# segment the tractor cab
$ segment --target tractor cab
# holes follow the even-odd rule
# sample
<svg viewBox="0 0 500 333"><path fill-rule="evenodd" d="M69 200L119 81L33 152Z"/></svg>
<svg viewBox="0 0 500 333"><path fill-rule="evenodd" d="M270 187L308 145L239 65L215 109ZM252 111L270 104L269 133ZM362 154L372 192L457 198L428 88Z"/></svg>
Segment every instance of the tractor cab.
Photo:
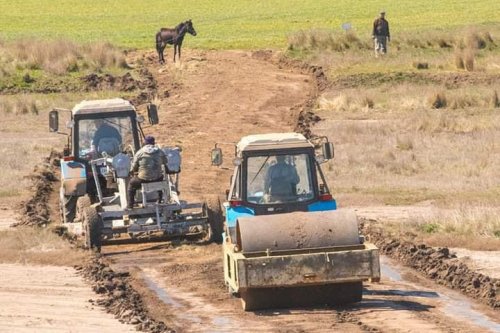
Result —
<svg viewBox="0 0 500 333"><path fill-rule="evenodd" d="M68 160L69 159L85 162L105 156L113 157L119 153L126 151L132 154L140 148L140 141L139 136L140 130L139 123L144 119L136 114L136 110L130 102L122 99L116 98L117 99L101 100L83 101L76 105L71 111L71 117L66 126L71 130L68 141L68 145L64 152ZM54 132L58 132L58 119L60 110L55 110L50 113L50 129Z"/></svg>
<svg viewBox="0 0 500 333"><path fill-rule="evenodd" d="M251 135L243 137L236 146L236 155L233 161L234 168L227 200L226 211L229 227L240 216L268 215L301 211L320 211L336 209L336 202L332 197L320 165L333 157L333 145L325 138L321 138L318 142L314 143L306 139L303 135L296 133L281 133L277 134ZM222 165L222 150L217 147L212 152L212 165ZM322 152L316 152L321 146Z"/></svg>

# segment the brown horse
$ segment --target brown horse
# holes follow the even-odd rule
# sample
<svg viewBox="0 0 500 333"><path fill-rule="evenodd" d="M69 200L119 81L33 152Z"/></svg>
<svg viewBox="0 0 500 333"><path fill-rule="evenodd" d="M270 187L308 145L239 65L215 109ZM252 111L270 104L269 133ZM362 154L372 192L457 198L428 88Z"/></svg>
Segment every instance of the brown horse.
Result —
<svg viewBox="0 0 500 333"><path fill-rule="evenodd" d="M156 35L156 48L158 52L159 60L160 63L165 63L164 55L163 54L165 47L169 44L174 45L174 63L175 61L177 51L179 52L179 61L181 57L181 48L184 37L186 33L196 36L197 34L194 28L191 20L189 20L179 24L174 29L168 28L161 28L159 32Z"/></svg>

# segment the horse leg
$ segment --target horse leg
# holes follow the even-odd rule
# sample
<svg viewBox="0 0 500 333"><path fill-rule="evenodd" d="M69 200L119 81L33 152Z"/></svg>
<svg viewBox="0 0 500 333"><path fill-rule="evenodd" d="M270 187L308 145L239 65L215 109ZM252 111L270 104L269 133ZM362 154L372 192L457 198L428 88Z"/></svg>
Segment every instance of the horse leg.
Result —
<svg viewBox="0 0 500 333"><path fill-rule="evenodd" d="M164 50L166 45L162 44L159 47L158 54L159 52L159 58L160 64L164 64L165 63L164 54Z"/></svg>
<svg viewBox="0 0 500 333"><path fill-rule="evenodd" d="M174 43L174 55L173 62L175 63L177 51L177 44Z"/></svg>
<svg viewBox="0 0 500 333"><path fill-rule="evenodd" d="M179 61L181 61L181 45L183 44L179 44L178 47L178 54L179 52L178 57Z"/></svg>

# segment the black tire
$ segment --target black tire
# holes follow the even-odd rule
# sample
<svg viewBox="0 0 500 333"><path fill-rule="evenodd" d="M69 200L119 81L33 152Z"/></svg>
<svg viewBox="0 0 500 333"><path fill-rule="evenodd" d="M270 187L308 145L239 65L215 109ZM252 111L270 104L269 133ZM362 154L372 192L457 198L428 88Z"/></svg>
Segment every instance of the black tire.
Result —
<svg viewBox="0 0 500 333"><path fill-rule="evenodd" d="M61 213L63 221L63 223L71 223L74 221L76 214L77 201L78 197L74 196L69 196L62 194L60 199Z"/></svg>
<svg viewBox="0 0 500 333"><path fill-rule="evenodd" d="M222 236L224 225L224 219L223 215L220 201L217 196L206 198L205 202L206 212L208 219L210 229L209 232L210 233L209 240L211 242L221 243L223 239L222 240Z"/></svg>
<svg viewBox="0 0 500 333"><path fill-rule="evenodd" d="M102 228L103 226L102 221L95 207L90 206L83 209L83 224L85 232L85 244L87 249L91 250L101 251L102 237L101 239Z"/></svg>

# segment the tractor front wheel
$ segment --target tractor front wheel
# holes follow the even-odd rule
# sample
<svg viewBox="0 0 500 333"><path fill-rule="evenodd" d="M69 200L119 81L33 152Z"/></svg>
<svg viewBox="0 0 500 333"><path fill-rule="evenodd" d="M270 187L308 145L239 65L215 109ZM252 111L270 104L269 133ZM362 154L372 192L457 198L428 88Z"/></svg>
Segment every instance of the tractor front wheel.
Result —
<svg viewBox="0 0 500 333"><path fill-rule="evenodd" d="M78 197L69 195L65 195L62 188L61 187L60 198L61 216L64 224L65 223L70 223L74 221L76 214L77 203Z"/></svg>
<svg viewBox="0 0 500 333"><path fill-rule="evenodd" d="M222 242L222 236L224 223L224 219L219 198L217 196L213 196L206 199L205 204L206 214L208 218L210 233L210 241L220 243Z"/></svg>
<svg viewBox="0 0 500 333"><path fill-rule="evenodd" d="M85 232L85 243L86 247L90 250L95 250L99 253L101 250L101 245L102 241L101 236L103 224L101 219L95 207L90 206L83 209L83 224Z"/></svg>

